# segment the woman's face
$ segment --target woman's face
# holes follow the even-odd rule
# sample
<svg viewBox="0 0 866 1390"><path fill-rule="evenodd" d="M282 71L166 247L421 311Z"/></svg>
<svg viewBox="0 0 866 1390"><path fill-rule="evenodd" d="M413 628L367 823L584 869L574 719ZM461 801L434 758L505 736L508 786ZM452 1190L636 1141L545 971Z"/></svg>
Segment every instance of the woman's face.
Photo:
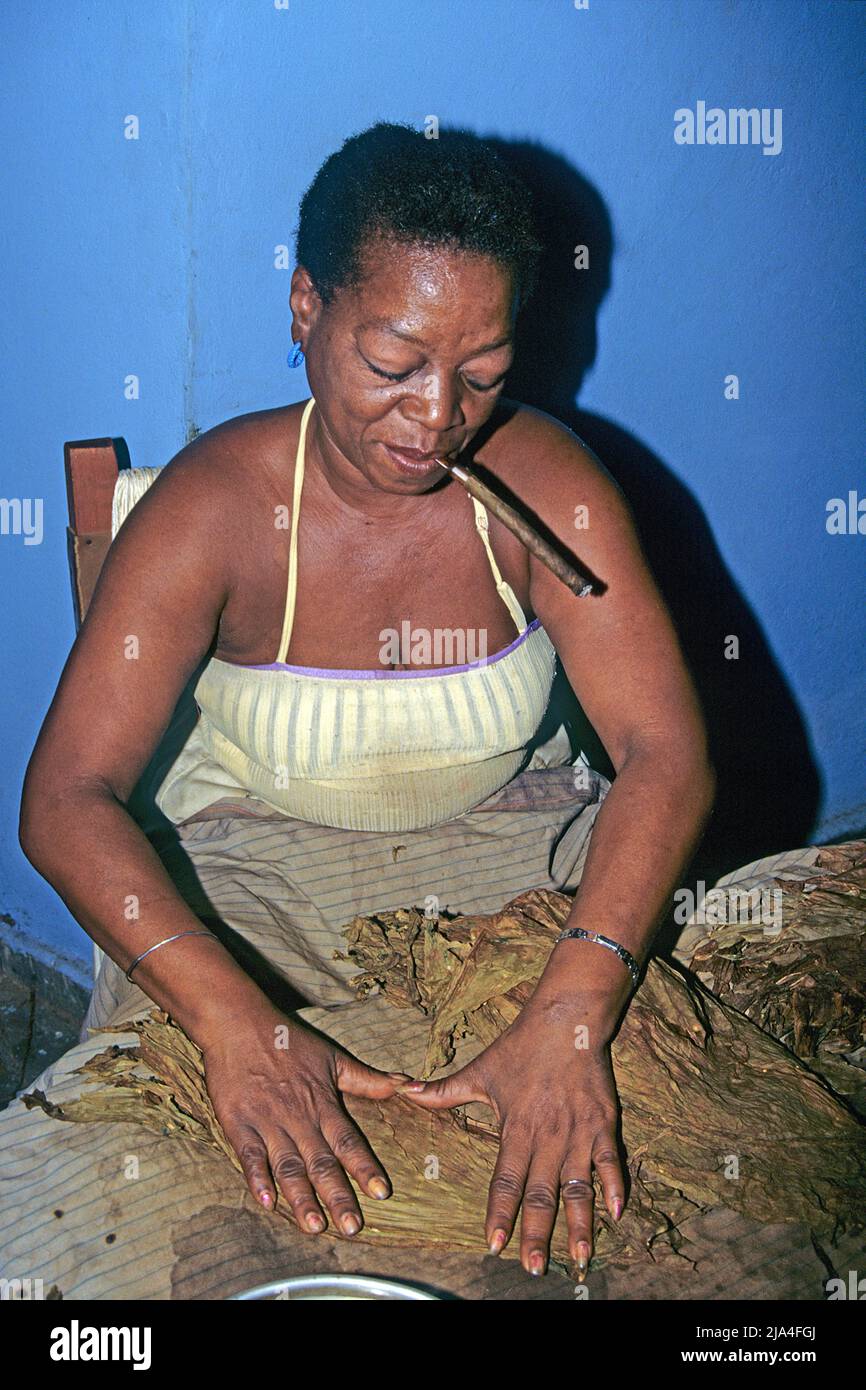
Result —
<svg viewBox="0 0 866 1390"><path fill-rule="evenodd" d="M361 482L384 491L401 494L425 492L444 477L430 454L458 455L490 417L512 361L516 299L511 273L487 257L378 240L369 243L362 261L364 275L359 287L338 292L330 306L323 306L302 266L295 270L291 289L296 333L304 346L309 384L321 416L324 433L321 448L328 468L353 486ZM390 452L388 446L429 455L419 461Z"/></svg>

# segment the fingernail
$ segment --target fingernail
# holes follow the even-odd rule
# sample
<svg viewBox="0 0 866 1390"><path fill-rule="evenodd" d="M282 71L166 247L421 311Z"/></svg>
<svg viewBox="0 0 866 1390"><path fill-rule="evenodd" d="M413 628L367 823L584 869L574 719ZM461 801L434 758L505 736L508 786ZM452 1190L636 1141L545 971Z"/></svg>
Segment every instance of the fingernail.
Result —
<svg viewBox="0 0 866 1390"><path fill-rule="evenodd" d="M272 1207L273 1203L270 1193L264 1191L259 1193L259 1199L262 1205L269 1209Z"/></svg>
<svg viewBox="0 0 866 1390"><path fill-rule="evenodd" d="M530 1255L529 1264L529 1271L531 1275L536 1276L543 1274L545 1263L545 1258L542 1252L536 1251Z"/></svg>
<svg viewBox="0 0 866 1390"><path fill-rule="evenodd" d="M347 1213L341 1220L341 1225L344 1232L348 1235L353 1235L359 1231L361 1227L361 1223L355 1215L351 1213Z"/></svg>
<svg viewBox="0 0 866 1390"><path fill-rule="evenodd" d="M310 1213L306 1220L307 1227L310 1231L317 1232L321 1232L325 1226L325 1222L321 1215L314 1213Z"/></svg>
<svg viewBox="0 0 866 1390"><path fill-rule="evenodd" d="M498 1227L494 1232L489 1247L491 1253L498 1254L505 1245L507 1237L507 1232Z"/></svg>
<svg viewBox="0 0 866 1390"><path fill-rule="evenodd" d="M623 1203L621 1198L618 1197L613 1200L612 1207L614 1220L619 1221L621 1217L623 1207Z"/></svg>
<svg viewBox="0 0 866 1390"><path fill-rule="evenodd" d="M583 1282L585 1276L587 1271L590 1257L590 1248L588 1242L579 1242L577 1248L577 1265L579 1282Z"/></svg>
<svg viewBox="0 0 866 1390"><path fill-rule="evenodd" d="M423 1090L427 1084L422 1081L413 1081L398 1088L399 1091L407 1091L417 1092Z"/></svg>
<svg viewBox="0 0 866 1390"><path fill-rule="evenodd" d="M369 1191L371 1195L380 1200L389 1197L390 1193L390 1188L388 1183L381 1177L373 1177L369 1183Z"/></svg>

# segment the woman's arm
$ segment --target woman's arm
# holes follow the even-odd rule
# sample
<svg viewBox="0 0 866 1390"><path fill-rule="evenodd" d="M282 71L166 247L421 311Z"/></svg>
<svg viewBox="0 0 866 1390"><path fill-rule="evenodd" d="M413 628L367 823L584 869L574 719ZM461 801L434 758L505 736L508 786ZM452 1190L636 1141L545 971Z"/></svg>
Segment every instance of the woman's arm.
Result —
<svg viewBox="0 0 866 1390"><path fill-rule="evenodd" d="M167 726L183 688L211 645L228 592L225 534L228 496L218 449L202 442L183 451L133 509L109 550L88 612L69 656L31 758L24 781L19 836L24 853L61 896L80 925L123 970L149 945L180 932L204 929L177 891L152 846L124 806ZM210 1026L260 993L215 937L186 937L153 953L136 968L134 980L200 1043Z"/></svg>
<svg viewBox="0 0 866 1390"><path fill-rule="evenodd" d="M644 556L631 509L618 486L599 460L569 431L548 416L533 412L529 467L534 453L539 465L532 472L534 506L550 528L608 587L602 595L576 599L538 561L530 560L530 600L557 649L570 682L618 774L597 816L580 885L567 925L602 933L623 945L642 963L648 955L652 938L701 839L712 809L716 784L702 711L675 629ZM566 1000L571 1011L577 1007L603 1043L611 1036L631 988L627 970L611 951L587 940L569 939L555 947L532 1001L538 1006ZM589 523L577 530L575 515Z"/></svg>

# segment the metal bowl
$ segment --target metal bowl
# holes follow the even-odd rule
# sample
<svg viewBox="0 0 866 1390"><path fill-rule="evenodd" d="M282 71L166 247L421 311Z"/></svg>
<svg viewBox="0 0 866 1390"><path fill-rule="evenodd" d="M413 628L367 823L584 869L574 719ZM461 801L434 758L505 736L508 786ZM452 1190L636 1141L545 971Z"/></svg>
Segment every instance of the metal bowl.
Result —
<svg viewBox="0 0 866 1390"><path fill-rule="evenodd" d="M407 1283L370 1276L333 1274L289 1278L254 1287L231 1296L229 1301L269 1300L284 1301L299 1299L328 1300L428 1300L439 1301L438 1296Z"/></svg>

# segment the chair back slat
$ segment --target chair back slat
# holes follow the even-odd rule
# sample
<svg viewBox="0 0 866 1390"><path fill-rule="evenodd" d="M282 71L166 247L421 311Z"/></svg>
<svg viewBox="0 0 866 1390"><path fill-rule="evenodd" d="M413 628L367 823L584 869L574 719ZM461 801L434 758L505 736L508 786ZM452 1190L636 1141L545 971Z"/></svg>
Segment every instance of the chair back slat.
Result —
<svg viewBox="0 0 866 1390"><path fill-rule="evenodd" d="M111 541L112 502L120 465L115 441L109 438L64 443L64 463L67 491L69 522L67 529L67 545L76 627L80 627L88 607Z"/></svg>

